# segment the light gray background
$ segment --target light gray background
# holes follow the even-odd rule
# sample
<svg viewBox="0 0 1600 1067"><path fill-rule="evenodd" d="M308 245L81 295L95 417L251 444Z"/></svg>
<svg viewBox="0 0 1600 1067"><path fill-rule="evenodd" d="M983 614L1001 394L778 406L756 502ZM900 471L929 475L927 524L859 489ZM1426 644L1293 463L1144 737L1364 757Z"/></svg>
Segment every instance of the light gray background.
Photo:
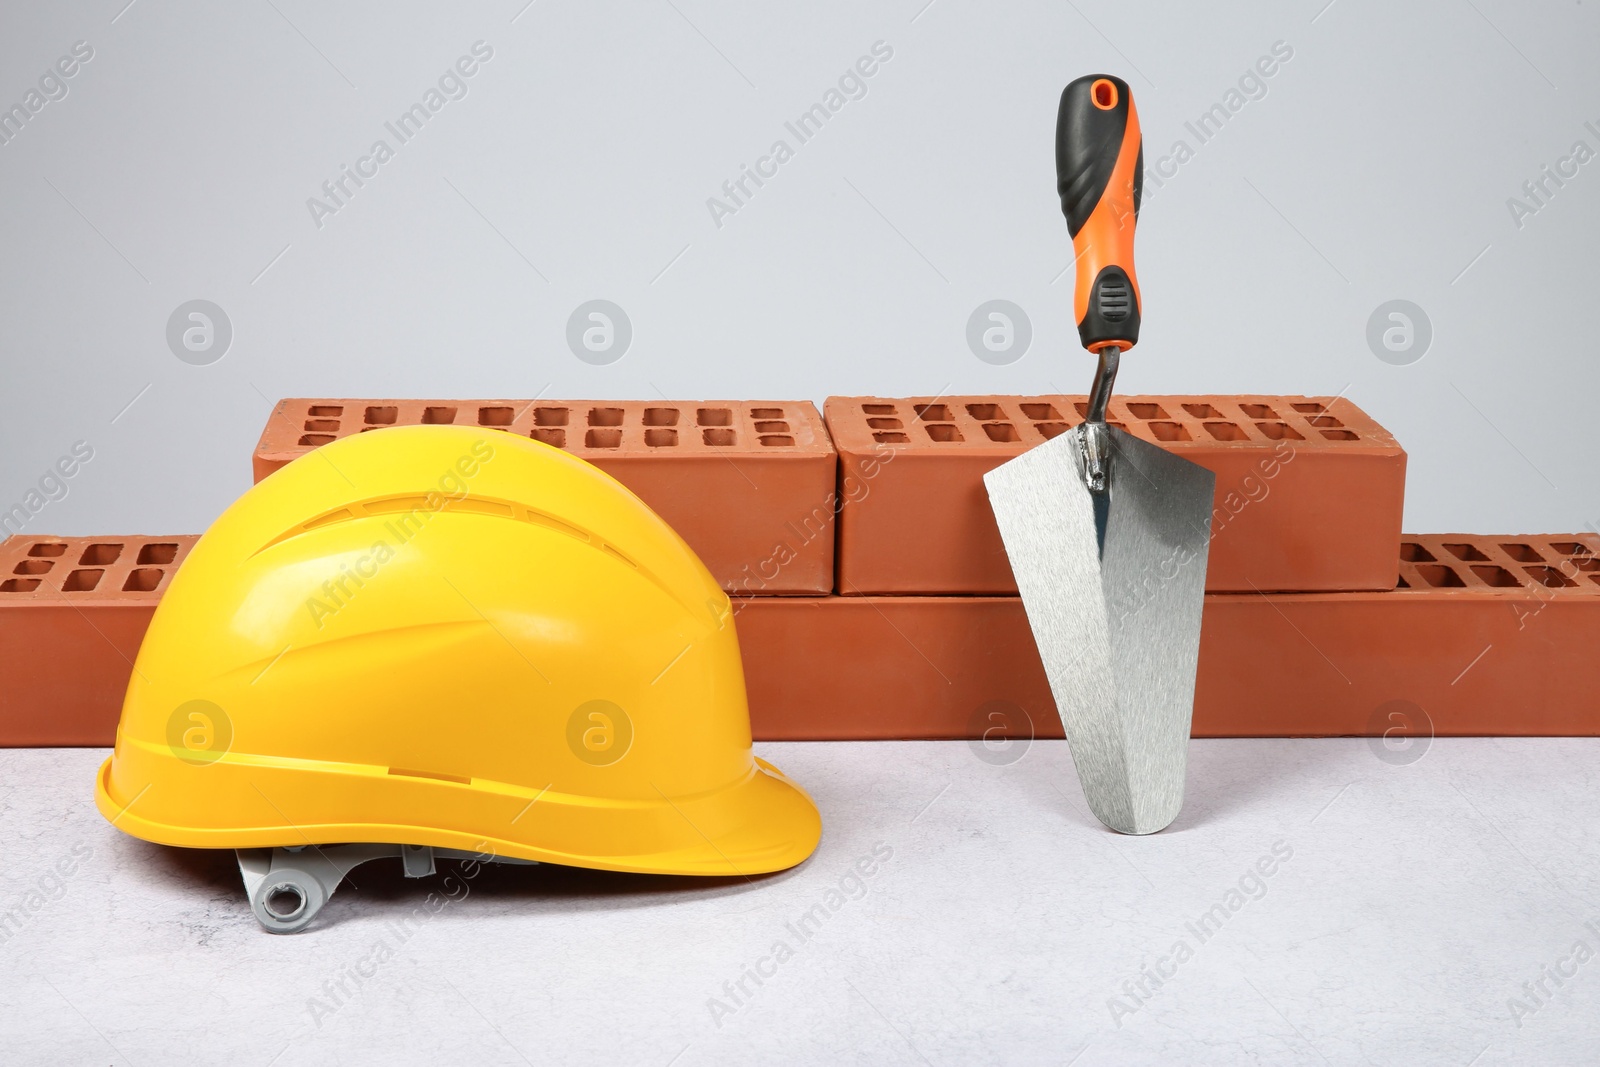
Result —
<svg viewBox="0 0 1600 1067"><path fill-rule="evenodd" d="M297 0L216 5L117 0L87 5L6 5L0 29L0 104L11 105L77 40L96 55L0 154L0 336L4 362L0 502L9 507L79 438L96 456L26 532L197 532L249 484L249 452L274 400L285 395L822 398L830 393L1083 392L1090 369L1071 328L1069 239L1053 193L1052 130L1060 86L1084 71L1119 71L1133 84L1153 160L1279 39L1294 58L1147 203L1138 244L1146 329L1119 385L1132 392L1344 392L1397 433L1411 455L1405 525L1414 531L1571 532L1600 522L1594 455L1583 445L1600 374L1591 355L1600 162L1591 163L1519 230L1506 200L1600 124L1600 5L1493 0L1003 4L916 0L761 5L707 2L320 5ZM470 85L319 231L305 204L480 38L495 50ZM895 51L868 85L735 216L716 228L705 203L881 39ZM163 339L169 313L195 297L221 304L235 328L231 351L211 367L180 363ZM964 342L968 314L994 297L1018 302L1034 323L1032 350L1009 367L979 362ZM625 307L635 336L623 360L600 368L574 359L563 340L569 313L594 297ZM1380 363L1364 339L1369 313L1395 297L1418 302L1434 323L1432 350L1410 367Z"/></svg>

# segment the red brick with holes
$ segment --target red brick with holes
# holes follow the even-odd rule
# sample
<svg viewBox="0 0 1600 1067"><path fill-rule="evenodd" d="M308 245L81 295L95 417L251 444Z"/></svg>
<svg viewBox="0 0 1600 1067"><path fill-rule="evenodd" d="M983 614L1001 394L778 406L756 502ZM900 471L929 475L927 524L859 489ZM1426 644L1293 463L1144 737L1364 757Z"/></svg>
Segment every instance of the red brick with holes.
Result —
<svg viewBox="0 0 1600 1067"><path fill-rule="evenodd" d="M805 401L708 401L694 402L471 400L289 399L276 404L255 450L253 464L256 481L321 445L345 436L396 425L457 424L485 426L537 440L590 461L632 490L677 530L727 591L744 594L819 594L833 588L835 453L816 407Z"/></svg>
<svg viewBox="0 0 1600 1067"><path fill-rule="evenodd" d="M1405 722L1444 735L1600 735L1600 536L1495 537L1444 535L1406 538L1400 550L1398 588L1380 592L1206 595L1194 727L1195 736L1381 735ZM1037 737L1062 736L1020 600L997 596L737 597L735 603L755 737L761 740L971 738L1008 723L1030 726ZM0 694L0 745L111 745L135 652L169 575L195 538L12 538L0 545L0 655L19 667Z"/></svg>
<svg viewBox="0 0 1600 1067"><path fill-rule="evenodd" d="M1600 537L1588 534L1551 537L1407 536L1398 555L1399 587L1382 591L1302 593L1210 593L1205 597L1194 723L1194 736L1380 736L1391 730L1449 735L1600 735ZM824 598L751 598L735 601L755 738L793 740L975 737L1010 722L1043 738L1063 735L1019 598L987 596L836 596Z"/></svg>
<svg viewBox="0 0 1600 1067"><path fill-rule="evenodd" d="M195 536L70 538L16 535L0 543L0 661L8 665L6 684L0 687L0 746L110 745L136 654L153 612L175 569L196 540Z"/></svg>
<svg viewBox="0 0 1600 1067"><path fill-rule="evenodd" d="M1390 589L1396 582L1406 454L1391 435L1347 399L1290 396L1126 396L1112 399L1108 421L1216 472L1216 504L1206 586L1209 591ZM825 404L825 418L839 455L842 505L837 546L838 592L845 594L1015 594L1016 588L981 478L988 470L1081 422L1087 399L1080 396L961 396L932 398L832 397Z"/></svg>

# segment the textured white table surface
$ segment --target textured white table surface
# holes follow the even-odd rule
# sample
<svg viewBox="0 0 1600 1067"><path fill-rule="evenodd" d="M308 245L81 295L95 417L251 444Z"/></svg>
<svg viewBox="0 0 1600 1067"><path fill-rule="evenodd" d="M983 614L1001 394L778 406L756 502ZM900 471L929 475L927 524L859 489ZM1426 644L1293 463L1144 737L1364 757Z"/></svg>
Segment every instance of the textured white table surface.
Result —
<svg viewBox="0 0 1600 1067"><path fill-rule="evenodd" d="M107 826L91 803L99 750L0 751L0 1063L13 1064L599 1063L677 1065L728 1063L1385 1064L1597 1064L1600 1049L1600 740L1440 739L1409 765L1383 761L1365 740L1194 741L1187 809L1168 832L1135 840L1104 831L1088 816L1063 742L1037 742L1012 764L985 763L964 743L765 744L757 748L812 792L826 824L820 851L798 870L748 883L682 881L546 868L486 868L474 879L403 880L394 860L358 869L305 934L268 936L249 914L231 854L170 849L139 842Z"/></svg>

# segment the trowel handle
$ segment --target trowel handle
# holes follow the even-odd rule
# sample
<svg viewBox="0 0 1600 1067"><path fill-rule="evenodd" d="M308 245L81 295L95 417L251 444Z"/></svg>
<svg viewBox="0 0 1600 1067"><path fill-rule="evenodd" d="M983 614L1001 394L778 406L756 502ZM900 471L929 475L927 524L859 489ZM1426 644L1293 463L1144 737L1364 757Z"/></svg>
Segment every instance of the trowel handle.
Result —
<svg viewBox="0 0 1600 1067"><path fill-rule="evenodd" d="M1058 189L1073 241L1077 267L1074 311L1083 346L1094 353L1111 344L1130 349L1138 339L1141 305L1133 254L1135 225L1142 192L1142 141L1137 114L1127 82L1109 75L1087 75L1067 84L1060 100L1056 140Z"/></svg>

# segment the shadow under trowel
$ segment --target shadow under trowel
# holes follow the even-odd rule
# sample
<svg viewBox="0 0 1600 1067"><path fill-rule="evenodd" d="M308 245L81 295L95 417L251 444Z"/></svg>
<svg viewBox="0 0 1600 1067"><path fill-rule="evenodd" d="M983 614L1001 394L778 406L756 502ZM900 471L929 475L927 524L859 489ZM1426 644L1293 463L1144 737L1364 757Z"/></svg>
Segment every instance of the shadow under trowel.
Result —
<svg viewBox="0 0 1600 1067"><path fill-rule="evenodd" d="M1166 833L1178 833L1204 828L1208 823L1256 807L1279 806L1307 796L1308 783L1324 781L1328 769L1346 765L1353 777L1372 759L1366 745L1357 738L1204 738L1190 740L1184 807Z"/></svg>
<svg viewBox="0 0 1600 1067"><path fill-rule="evenodd" d="M1189 742L1184 805L1172 824L1157 834L1176 834L1197 830L1236 813L1304 796L1309 782L1323 781L1331 768L1347 767L1351 778L1359 774L1371 756L1359 738L1195 738ZM1090 810L1065 742L1055 741L1044 745L1034 741L1035 751L1017 766L1046 787L1029 789L1030 798L1050 811L1088 829L1125 837L1101 823Z"/></svg>

